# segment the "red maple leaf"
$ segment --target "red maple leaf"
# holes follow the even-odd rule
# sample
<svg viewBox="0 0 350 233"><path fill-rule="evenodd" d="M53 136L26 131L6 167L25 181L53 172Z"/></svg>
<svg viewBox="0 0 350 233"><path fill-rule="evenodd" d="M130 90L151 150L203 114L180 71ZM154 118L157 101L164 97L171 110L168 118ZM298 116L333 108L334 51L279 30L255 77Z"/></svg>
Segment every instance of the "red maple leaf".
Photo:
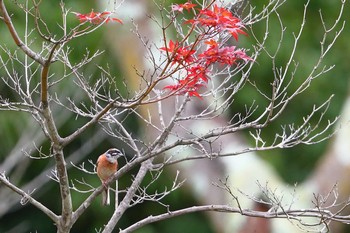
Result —
<svg viewBox="0 0 350 233"><path fill-rule="evenodd" d="M199 64L192 66L187 68L188 75L187 75L186 79L191 79L196 83L204 82L207 83L209 78L208 77L208 71L203 65Z"/></svg>
<svg viewBox="0 0 350 233"><path fill-rule="evenodd" d="M100 24L104 22L108 23L110 21L114 21L122 24L122 21L119 19L118 18L110 17L112 13L113 12L104 11L106 12L97 12L91 11L90 13L84 14L76 12L71 12L76 15L76 16L80 22L81 23L89 22L89 23L97 25L98 24Z"/></svg>
<svg viewBox="0 0 350 233"><path fill-rule="evenodd" d="M178 95L189 94L189 96L195 96L201 99L202 99L201 95L198 93L199 89L200 88L205 85L198 83L192 81L194 80L182 79L184 80L179 80L178 84L165 86L164 89L168 89Z"/></svg>
<svg viewBox="0 0 350 233"><path fill-rule="evenodd" d="M198 5L194 4L190 3L192 2L187 2L183 4L176 4L172 5L172 10L175 11L183 12L183 11L185 8L188 12L196 6Z"/></svg>
<svg viewBox="0 0 350 233"><path fill-rule="evenodd" d="M196 51L192 49L188 49L191 47L189 46L184 47L179 45L178 41L177 41L174 43L171 39L169 42L169 46L167 47L162 47L159 49L165 51L170 54L173 60L173 64L177 62L181 63L185 62L186 63L192 62L194 58L192 56L195 52Z"/></svg>
<svg viewBox="0 0 350 233"><path fill-rule="evenodd" d="M175 49L178 47L178 43L177 40L175 44L171 39L169 42L169 46L167 47L162 47L159 49L165 51L169 53L172 53L177 50Z"/></svg>

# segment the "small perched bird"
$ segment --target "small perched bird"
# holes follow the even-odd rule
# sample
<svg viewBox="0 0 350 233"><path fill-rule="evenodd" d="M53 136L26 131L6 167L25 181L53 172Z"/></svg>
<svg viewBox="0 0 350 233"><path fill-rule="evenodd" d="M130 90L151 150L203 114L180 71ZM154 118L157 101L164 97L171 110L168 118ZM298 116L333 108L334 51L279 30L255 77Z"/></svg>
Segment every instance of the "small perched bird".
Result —
<svg viewBox="0 0 350 233"><path fill-rule="evenodd" d="M97 161L97 174L105 188L105 189L102 194L102 204L105 205L109 205L110 203L109 187L106 183L107 180L116 172L118 168L118 164L117 159L122 156L123 156L123 154L120 150L115 148L111 148L101 155L99 157ZM117 191L116 194L117 196Z"/></svg>

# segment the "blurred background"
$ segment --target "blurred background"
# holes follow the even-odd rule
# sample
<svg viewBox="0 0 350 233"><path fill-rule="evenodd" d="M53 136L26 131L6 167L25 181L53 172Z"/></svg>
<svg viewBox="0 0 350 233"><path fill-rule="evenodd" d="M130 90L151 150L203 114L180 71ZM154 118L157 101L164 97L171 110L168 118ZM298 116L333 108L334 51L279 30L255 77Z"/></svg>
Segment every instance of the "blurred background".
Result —
<svg viewBox="0 0 350 233"><path fill-rule="evenodd" d="M191 178L196 177L210 184L219 178L228 176L231 182L235 184L242 183L255 188L244 190L255 195L259 187L257 180L263 184L270 181L275 186L288 190L296 184L299 200L307 199L310 206L313 192L327 193L337 182L341 199L345 201L350 194L350 184L347 180L350 170L347 160L350 155L348 115L349 72L350 48L348 41L350 37L349 25L347 23L343 32L324 61L325 66L335 65L334 69L314 81L309 89L295 99L278 119L264 131L264 136L273 138L280 125L293 122L300 123L302 119L315 105L320 104L334 94L334 98L324 118L332 120L342 113L342 125L338 125L339 133L330 139L315 145L301 145L293 148L261 152L214 162L198 172L204 176L188 173L184 167L169 168L153 187L155 191L171 185L176 170L180 170L184 178L189 176L187 185L165 198L163 202L171 206L171 210L207 203L214 193L203 188L194 190ZM143 48L134 32L133 19L142 35L158 43L160 31L147 16L149 14L160 15L153 1L132 0L124 2L117 10L117 17L123 20L123 25L111 23L80 39L69 42L71 63L78 63L87 50L105 52L84 68L84 73L96 80L101 75L97 65L107 68L117 77L121 88L124 79L128 81L137 78L134 67L144 67ZM33 196L56 212L60 212L59 190L58 185L49 178L54 162L52 158L37 160L29 159L23 152L38 154L37 147L47 154L49 145L38 125L27 113L6 111L0 111L0 172L5 172L12 182L26 191L35 189ZM259 231L249 230L245 225L251 220L227 213L222 218L206 213L195 213L148 225L136 232L143 233L165 232L170 233L180 232L184 233L197 232L205 233L220 232L281 232L282 226L269 220L260 222ZM313 67L320 53L320 41L324 33L320 18L321 10L325 23L331 25L338 16L341 1L312 0L308 7L306 24L295 59L299 64L297 77L304 78ZM55 227L50 220L38 210L29 204L20 205L18 196L0 184L0 232L55 232ZM93 169L88 160L95 162L98 156L107 149L115 146L115 141L96 124L66 148L67 161L76 164L85 162L89 169ZM282 66L288 60L293 42L293 33L299 30L305 2L306 1L287 1L278 11L287 30L277 60ZM98 199L74 225L72 232L95 232L105 224L113 212L113 208L101 208ZM131 224L150 215L163 213L167 208L157 206L153 203L146 202L128 210L117 227L122 229ZM261 55L251 74L251 79L267 92L271 89L272 73L272 61ZM58 107L54 111L60 134L65 136L88 121ZM61 23L62 18L58 2L44 2L40 6L42 17L54 34L63 33L56 23ZM248 85L236 95L233 113L245 111L245 107L255 101L259 106L265 104L253 87ZM64 6L72 12L105 11L110 6L96 1L87 2L67 0ZM14 51L20 60L23 56L22 52L16 48L3 22L0 23L1 58L7 60L6 49ZM19 34L23 35L26 20L22 10L12 2L5 2L12 17ZM77 99L85 97L82 93L77 93L73 80L65 80L53 90L63 96L73 96ZM85 174L70 165L69 174L72 180L82 178L96 188L100 185L99 179L94 175ZM273 16L270 19L270 36L266 44L267 49L274 48L279 38L278 18ZM128 129L143 138L144 131L141 124L132 118L125 121ZM14 100L18 97L1 80L0 92L3 97ZM31 48L36 51L40 51L42 45L36 32L33 31L30 38ZM75 208L89 195L72 191ZM239 46L247 48L254 42L252 36L240 37ZM240 142L253 143L248 131L239 135L234 145ZM265 23L258 23L252 27L256 35L262 36L265 31ZM11 64L11 71L22 75L25 69L18 61ZM60 64L54 64L51 69L51 73L58 77L65 71ZM124 177L118 182L121 188L128 187L133 170L129 176ZM349 232L350 228L343 225L333 226L333 232ZM70 13L67 18L69 27L76 25L75 16ZM347 2L342 20L349 21L349 6ZM205 175L216 169L220 170L220 175L209 178ZM185 1L164 1L167 8L173 3L181 3ZM263 6L262 1L252 0L249 4ZM0 66L0 77L6 77L6 70ZM34 79L39 81L39 73L33 68ZM299 232L293 227L286 232ZM31 18L28 25L34 25ZM257 209L265 207L250 206ZM327 121L320 123L326 125Z"/></svg>

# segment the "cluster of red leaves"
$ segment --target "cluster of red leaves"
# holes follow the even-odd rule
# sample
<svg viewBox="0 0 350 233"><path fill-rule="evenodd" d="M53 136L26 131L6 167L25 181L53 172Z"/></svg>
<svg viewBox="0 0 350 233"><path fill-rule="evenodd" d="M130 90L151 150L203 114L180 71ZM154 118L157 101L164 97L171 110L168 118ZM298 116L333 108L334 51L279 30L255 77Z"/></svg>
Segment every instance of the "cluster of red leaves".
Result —
<svg viewBox="0 0 350 233"><path fill-rule="evenodd" d="M245 52L239 49L236 49L236 46L224 46L220 47L216 40L211 39L207 41L204 43L209 45L208 49L199 55L198 57L204 60L204 64L207 66L216 62L221 63L219 64L233 65L237 63L235 62L239 59L246 61L251 60L251 58L245 54Z"/></svg>
<svg viewBox="0 0 350 233"><path fill-rule="evenodd" d="M106 23L110 22L111 21L117 22L122 24L122 22L120 19L112 17L110 17L112 14L113 13L108 11L102 12L97 12L91 11L90 13L84 14L73 12L71 13L75 14L80 23L84 23L89 22L89 23L97 25L105 22Z"/></svg>
<svg viewBox="0 0 350 233"><path fill-rule="evenodd" d="M237 40L239 34L247 35L241 28L244 28L239 18L233 16L230 11L222 7L215 5L211 9L207 8L202 10L195 10L196 4L192 4L191 2L171 6L173 11L183 12L184 9L188 11L193 10L199 13L194 18L186 21L185 23L195 26L205 27L207 28L206 33L202 38L211 38L203 41L208 47L202 52L197 51L198 42L188 46L183 46L177 41L175 42L170 40L168 46L160 48L160 50L165 51L173 66L176 64L184 70L186 74L184 78L180 80L174 85L169 85L164 88L178 94L187 94L201 98L201 96L198 91L202 87L209 81L210 66L214 64L227 65L231 66L237 63L238 60L248 61L252 59L242 50L235 47L237 46L227 46L212 38L219 33L228 33Z"/></svg>
<svg viewBox="0 0 350 233"><path fill-rule="evenodd" d="M225 32L223 31L229 32L237 41L238 39L238 34L242 34L246 35L246 33L240 28L243 28L243 24L242 24L240 19L232 15L232 13L228 10L222 7L215 5L214 4L213 9L214 10L207 9L201 10L196 18L186 21L186 23L194 24L198 24L202 26L213 27L218 31L220 31Z"/></svg>

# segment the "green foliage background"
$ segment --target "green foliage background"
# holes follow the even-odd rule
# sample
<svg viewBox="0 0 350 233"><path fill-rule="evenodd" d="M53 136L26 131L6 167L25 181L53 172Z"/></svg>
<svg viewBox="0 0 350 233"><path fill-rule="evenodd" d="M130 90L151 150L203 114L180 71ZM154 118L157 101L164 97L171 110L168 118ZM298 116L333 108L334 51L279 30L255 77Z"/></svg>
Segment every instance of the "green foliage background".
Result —
<svg viewBox="0 0 350 233"><path fill-rule="evenodd" d="M348 82L350 47L348 41L350 37L349 25L346 25L344 32L325 61L327 65L336 64L335 69L314 82L310 89L297 98L283 114L280 119L270 126L266 134L273 136L280 124L301 121L301 116L310 110L314 104L321 103L331 95L335 94L332 104L325 118L332 119L338 115L348 92ZM290 183L301 182L311 173L315 165L327 148L329 141L312 146L300 146L286 150L263 151L260 155L274 166L284 180ZM307 18L307 22L297 55L299 66L298 75L302 76L311 69L316 58L319 53L319 42L323 33L319 15L320 8L327 23L334 20L338 11L339 1L326 1L320 0L310 2ZM29 205L23 207L17 206L0 219L0 232L6 232L16 226L19 232L55 232L55 228L49 220L39 211ZM39 126L28 120L28 114L16 112L8 112L0 111L0 118L0 164L6 157L14 148L24 129L31 125L38 128ZM196 232L215 232L206 219L205 214L193 214L150 225L138 231L143 233L166 232L170 233L181 232L185 233ZM287 29L286 39L278 59L282 65L288 58L288 53L293 42L291 32L297 31L301 21L304 1L287 1L279 11ZM112 209L101 207L97 200L75 225L72 232L94 232L108 220L112 213ZM84 37L84 44L91 51L106 50L102 57L93 62L100 64L107 60L111 65L112 73L120 73L117 60L111 58L108 45L103 38L102 28L97 30L94 34ZM118 227L122 228L134 222L151 214L156 214L166 209L147 202L128 211ZM263 86L267 92L270 88L272 78L271 64L269 60L262 57L252 72L252 79ZM41 189L36 191L34 196L57 212L60 208L59 188L51 181L50 184ZM58 5L59 1L43 1L40 7L43 19L48 23L49 28L57 28L56 22L61 20ZM239 111L244 111L245 104L249 104L255 101L259 105L263 103L252 87L247 86L238 94L232 113ZM189 206L197 202L186 189L174 193L166 199L165 203L171 203L172 209ZM16 185L21 186L44 169L53 164L52 159L32 161L24 179L19 181ZM18 31L23 33L25 22L23 11L19 9L10 1L5 1L11 13ZM70 0L65 2L67 8L77 12L87 12L98 7L90 1L76 1ZM86 50L81 40L74 40L68 44L72 49L72 61L77 63ZM59 129L61 134L66 135L78 126L83 124L87 120L75 117ZM95 132L96 128L92 128L78 140L67 147L65 153L69 154L76 150ZM0 21L0 43L10 48L15 48L4 24ZM271 21L271 37L267 44L267 48L274 48L278 39L275 30L279 30L276 21ZM86 158L95 161L98 154L111 146L112 142L106 141ZM0 81L0 94L10 99L14 98L7 88ZM73 192L73 202L77 205L82 202L87 195ZM88 176L84 179L95 187L100 184L96 176ZM252 40L251 36L240 40L241 45L248 47ZM52 66L51 72L59 74L63 71L59 64ZM74 92L74 87L67 83L57 88ZM255 32L264 33L263 26L259 24L253 27ZM32 49L39 51L41 45L38 41L33 41ZM120 187L126 187L130 181L125 177L120 182ZM75 25L75 16L71 13L68 17L71 26ZM72 169L68 172L74 178L82 175L76 171ZM20 65L14 64L18 73L24 72ZM164 184L168 183L166 174L160 182ZM43 147L43 151L48 150L49 146L47 142ZM262 1L254 0L252 4L261 4ZM6 75L0 66L0 76ZM349 13L349 3L344 11ZM21 52L17 49L18 56L23 56ZM91 73L92 78L99 75ZM0 184L0 189L6 188ZM97 70L90 67L92 72ZM345 18L350 14L345 13Z"/></svg>

